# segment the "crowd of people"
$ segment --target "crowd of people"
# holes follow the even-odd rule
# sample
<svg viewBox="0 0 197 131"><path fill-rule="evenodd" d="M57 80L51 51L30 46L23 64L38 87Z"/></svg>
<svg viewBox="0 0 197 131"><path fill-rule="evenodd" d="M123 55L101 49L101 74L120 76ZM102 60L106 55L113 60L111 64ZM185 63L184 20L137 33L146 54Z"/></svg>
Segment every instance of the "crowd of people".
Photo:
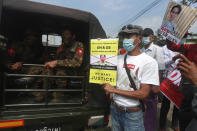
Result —
<svg viewBox="0 0 197 131"><path fill-rule="evenodd" d="M114 87L107 83L102 85L105 91L112 94L110 110L111 111L112 129L114 131L157 131L158 129L161 131L166 131L166 122L167 116L170 106L170 100L163 95L161 105L159 124L159 128L157 125L157 111L159 88L160 84L167 76L172 69L177 68L181 72L182 78L179 86L184 97L181 105L179 109L175 106L174 107L172 117L171 128L176 131L193 131L197 129L196 110L197 112L197 68L196 63L197 59L196 55L197 51L197 44L187 44L182 42L179 44L174 43L166 39L164 47L160 47L153 43L154 39L154 33L152 29L148 28L143 29L139 26L130 24L123 27L122 28L119 33L119 37L123 39L122 45L126 52L122 53L118 56L117 75L117 85ZM143 48L140 48L140 43L143 43ZM187 37L186 33L183 39Z"/></svg>
<svg viewBox="0 0 197 131"><path fill-rule="evenodd" d="M174 107L172 117L171 128L176 131L193 131L197 129L197 60L197 44L186 44L182 42L179 44L174 43L166 39L165 46L160 47L154 43L155 36L153 30L149 28L142 29L142 27L137 25L129 25L123 26L119 33L119 37L123 38L122 45L125 50L118 56L117 75L117 85L114 87L107 83L102 85L105 91L112 94L110 109L112 124L112 131L158 131L166 131L166 121L170 106L170 100L163 95L161 105L160 115L159 123L157 120L158 108L158 95L160 91L159 88L161 82L168 76L169 72L176 68L181 71L182 77L181 82L179 86L184 96L182 103L179 109L175 106ZM75 40L75 34L73 34L71 30L65 29L62 33L62 44L56 51L57 59L52 61L44 61L44 67L29 68L26 73L31 75L44 74L52 75L52 74L63 76L69 74L70 68L80 67L82 63L84 50L83 43L79 42ZM12 71L23 71L23 62L27 63L33 58L40 61L43 59L37 59L41 54L37 55L36 51L40 52L34 43L39 43L36 38L38 37L35 32L28 31L24 34L28 35L21 44L22 49L13 47L9 49L9 55L20 55L24 56L24 61L17 62L9 67ZM59 92L53 92L51 102L56 102L61 101L64 96L65 95ZM35 102L42 102L44 99L44 93L34 92L33 94ZM67 80L57 80L56 81L57 88L62 89L67 85ZM105 62L106 56L101 54L100 59L100 65L108 65ZM173 15L174 12L180 13L179 7L174 7L171 11ZM32 52L29 52L29 48L36 49ZM33 89L37 89L37 85L34 85ZM143 49L139 46L143 43ZM183 39L187 38L187 34L186 34ZM59 69L54 67L61 67Z"/></svg>

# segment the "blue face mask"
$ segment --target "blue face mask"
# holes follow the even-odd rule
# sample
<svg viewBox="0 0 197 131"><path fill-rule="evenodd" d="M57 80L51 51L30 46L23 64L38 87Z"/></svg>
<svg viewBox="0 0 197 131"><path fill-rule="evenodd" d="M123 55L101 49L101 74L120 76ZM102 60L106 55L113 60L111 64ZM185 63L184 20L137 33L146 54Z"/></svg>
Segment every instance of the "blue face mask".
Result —
<svg viewBox="0 0 197 131"><path fill-rule="evenodd" d="M135 48L134 43L134 39L124 39L123 42L123 47L127 52L128 50L128 52L133 50Z"/></svg>
<svg viewBox="0 0 197 131"><path fill-rule="evenodd" d="M144 37L142 38L142 42L144 45L148 45L150 42L150 38L148 37Z"/></svg>

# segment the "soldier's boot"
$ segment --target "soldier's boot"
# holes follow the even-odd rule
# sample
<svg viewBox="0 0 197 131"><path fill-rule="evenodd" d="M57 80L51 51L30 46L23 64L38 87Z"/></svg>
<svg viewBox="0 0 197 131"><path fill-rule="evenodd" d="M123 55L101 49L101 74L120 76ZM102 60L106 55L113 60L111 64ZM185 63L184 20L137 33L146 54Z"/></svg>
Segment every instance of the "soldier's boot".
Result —
<svg viewBox="0 0 197 131"><path fill-rule="evenodd" d="M64 101L64 92L53 92L52 97L53 95L53 100L52 98L51 103L63 103Z"/></svg>

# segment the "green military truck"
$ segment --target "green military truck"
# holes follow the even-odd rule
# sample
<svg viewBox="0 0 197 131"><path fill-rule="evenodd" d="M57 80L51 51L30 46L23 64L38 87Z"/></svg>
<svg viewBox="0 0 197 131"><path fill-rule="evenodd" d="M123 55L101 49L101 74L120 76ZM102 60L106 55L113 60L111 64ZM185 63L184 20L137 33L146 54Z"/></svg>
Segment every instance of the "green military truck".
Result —
<svg viewBox="0 0 197 131"><path fill-rule="evenodd" d="M43 48L42 52L45 52L45 62L51 60L55 59L55 52L61 43L61 31L66 28L71 27L76 32L76 40L84 43L84 56L82 65L78 68L70 69L70 71L77 72L72 75L63 76L51 75L43 75L39 74L35 75L29 75L10 70L7 66L10 64L20 60L21 58L12 57L13 50L9 50L8 53L0 56L1 61L0 63L1 67L0 74L0 130L7 131L57 131L88 130L91 128L97 129L106 125L107 123L107 119L103 120L108 112L108 104L104 90L97 85L91 84L88 81L88 73L90 43L90 39L101 38L106 38L106 35L101 25L96 17L92 14L88 12L62 7L40 3L33 2L25 0L0 0L0 29L1 39L6 45L8 50L10 47L10 43L14 43L14 46L20 48L21 45L14 41L21 41L24 37L25 30L32 28L38 32ZM60 92L64 94L64 97L61 102L53 103L50 102L52 92ZM35 102L32 96L33 92L42 92L44 95L44 101L40 102ZM55 81L57 79L66 79L67 83L64 88L60 89L56 88ZM30 58L29 63L23 63L22 67L31 66L43 66L44 63L35 63ZM32 84L37 81L31 81L32 78L42 81L40 88L32 88Z"/></svg>

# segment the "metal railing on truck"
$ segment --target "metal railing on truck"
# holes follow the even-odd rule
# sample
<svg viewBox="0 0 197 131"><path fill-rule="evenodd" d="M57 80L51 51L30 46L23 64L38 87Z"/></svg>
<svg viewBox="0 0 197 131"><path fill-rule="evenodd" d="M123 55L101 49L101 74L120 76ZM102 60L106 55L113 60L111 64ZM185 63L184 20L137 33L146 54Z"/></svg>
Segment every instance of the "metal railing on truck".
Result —
<svg viewBox="0 0 197 131"><path fill-rule="evenodd" d="M85 95L85 81L86 77L84 76L66 76L48 75L36 75L18 74L10 74L6 73L4 74L3 91L3 107L7 108L10 107L15 107L34 106L42 106L46 107L56 105L71 105L69 106L76 105L83 105L84 101L83 102ZM45 98L44 97L44 102L40 103L30 103L22 104L18 103L14 104L9 104L5 102L7 101L6 94L8 93L12 93L15 92L37 92L44 92ZM7 83L9 78L13 78L11 77L20 78L38 78L42 79L43 83L43 88L41 89L29 89L27 85L28 81L26 81L26 87L21 89L12 89L8 88ZM80 93L81 99L81 101L79 102L67 102L53 103L49 102L49 97L51 92L57 92L70 93L74 94L76 93ZM51 87L52 85L48 82L52 79L56 79L59 78L64 78L68 80L69 79L73 79L71 80L77 83L81 86L81 88L73 89L72 88L66 89L67 88L61 89L52 89ZM23 64L23 66L42 66L44 65L32 64ZM14 99L13 97L12 99ZM16 97L15 99L17 99Z"/></svg>

